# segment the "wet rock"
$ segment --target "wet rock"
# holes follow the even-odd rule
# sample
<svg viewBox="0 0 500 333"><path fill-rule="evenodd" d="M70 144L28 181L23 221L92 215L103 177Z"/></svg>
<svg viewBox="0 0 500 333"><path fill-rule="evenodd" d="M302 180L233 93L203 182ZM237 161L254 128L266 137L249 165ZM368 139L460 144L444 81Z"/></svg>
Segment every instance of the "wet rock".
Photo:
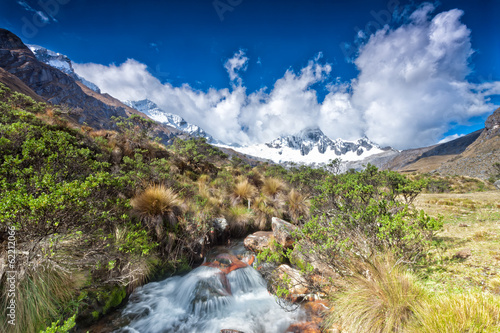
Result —
<svg viewBox="0 0 500 333"><path fill-rule="evenodd" d="M244 243L245 247L250 250L256 252L260 252L265 249L269 247L271 238L273 237L273 232L268 232L261 231L253 233L245 238Z"/></svg>
<svg viewBox="0 0 500 333"><path fill-rule="evenodd" d="M466 259L472 255L471 249L467 248L468 249L464 249L458 252L454 255L454 258L459 259Z"/></svg>
<svg viewBox="0 0 500 333"><path fill-rule="evenodd" d="M303 295L308 293L309 289L308 284L306 280L299 271L287 265L280 265L277 269L279 279L285 279L289 281L287 286L289 291L292 296Z"/></svg>
<svg viewBox="0 0 500 333"><path fill-rule="evenodd" d="M232 271L238 269L243 268L248 266L248 264L238 259L235 255L227 253L222 253L212 258L208 258L206 262L201 266L207 266L217 268L221 270L224 274L228 274Z"/></svg>
<svg viewBox="0 0 500 333"><path fill-rule="evenodd" d="M213 229L213 233L212 237L214 242L220 244L226 242L229 238L230 233L229 230L229 225L226 219L224 218L215 218L212 223Z"/></svg>
<svg viewBox="0 0 500 333"><path fill-rule="evenodd" d="M285 248L292 248L294 244L294 240L292 236L292 232L296 229L296 226L279 218L273 217L272 220L272 228L274 237L279 244Z"/></svg>
<svg viewBox="0 0 500 333"><path fill-rule="evenodd" d="M313 322L302 322L300 323L295 323L288 327L289 328L285 331L288 333L321 333L321 331L319 325Z"/></svg>

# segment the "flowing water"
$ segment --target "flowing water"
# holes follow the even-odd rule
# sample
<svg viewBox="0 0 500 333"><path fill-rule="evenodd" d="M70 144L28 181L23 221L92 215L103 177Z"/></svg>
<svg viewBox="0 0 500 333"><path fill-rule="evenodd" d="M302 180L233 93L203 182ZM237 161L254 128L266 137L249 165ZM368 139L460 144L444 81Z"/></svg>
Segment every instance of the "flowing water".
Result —
<svg viewBox="0 0 500 333"><path fill-rule="evenodd" d="M233 330L248 333L281 333L286 332L289 326L303 317L301 309L288 310L283 307L283 302L277 302L276 298L267 291L266 282L254 268L242 262L232 253L219 253L204 265L193 270L186 275L172 277L160 282L150 283L136 290L131 296L128 304L122 312L122 319L129 323L115 332L124 333L164 333L168 332L191 333L218 333L222 330Z"/></svg>

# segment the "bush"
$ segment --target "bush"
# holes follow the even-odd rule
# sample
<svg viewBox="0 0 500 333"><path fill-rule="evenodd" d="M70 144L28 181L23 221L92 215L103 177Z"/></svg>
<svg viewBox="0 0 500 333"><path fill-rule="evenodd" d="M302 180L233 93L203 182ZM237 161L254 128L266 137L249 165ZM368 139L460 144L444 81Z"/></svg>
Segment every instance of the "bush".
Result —
<svg viewBox="0 0 500 333"><path fill-rule="evenodd" d="M313 200L312 208L313 216L296 234L301 251L308 261L320 258L327 265L336 269L342 274L348 271L349 261L354 254L368 258L373 254L387 249L397 256L411 261L419 257L425 249L434 232L442 226L442 222L429 217L423 211L419 212L412 210L409 205L424 186L423 182L413 182L402 176L393 172L381 172L369 165L364 171L328 176L319 188L319 193Z"/></svg>

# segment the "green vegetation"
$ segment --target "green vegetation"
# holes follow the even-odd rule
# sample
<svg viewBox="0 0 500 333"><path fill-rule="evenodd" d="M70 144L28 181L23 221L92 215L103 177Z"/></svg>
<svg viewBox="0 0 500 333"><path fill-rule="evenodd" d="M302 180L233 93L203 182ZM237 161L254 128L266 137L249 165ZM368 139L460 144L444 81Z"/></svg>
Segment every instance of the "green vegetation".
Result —
<svg viewBox="0 0 500 333"><path fill-rule="evenodd" d="M230 161L225 154L202 139L177 140L168 149L150 138L154 123L141 117L116 118L116 131L94 129L73 123L58 107L35 103L32 99L0 85L0 233L15 227L17 257L14 270L18 272L16 286L19 291L16 327L8 327L4 311L0 316L2 331L22 332L25 328L35 332L43 329L54 330L58 323L76 314L76 322L86 326L118 306L133 288L153 278L161 278L187 268L208 250L200 239L215 245L218 235L214 234L214 219L227 218L229 229L225 236L242 236L254 230L270 229L271 216L297 215L284 207L289 188L278 179L266 177L267 165L252 169L241 161ZM8 300L4 273L2 278L0 303L3 307ZM7 253L6 244L1 245L2 259Z"/></svg>
<svg viewBox="0 0 500 333"><path fill-rule="evenodd" d="M493 332L499 329L500 254L498 250L500 207L498 193L487 192L492 186L477 179L457 176L421 175L404 176L396 172L379 170L370 164L362 171L339 174L339 160L317 169L304 166L285 167L263 163L253 168L237 157L229 157L202 139L177 140L167 148L151 138L153 123L138 116L116 119L116 131L94 129L73 123L58 107L37 103L0 85L0 234L15 230L16 246L16 327L7 326L6 312L0 314L0 330L7 332L67 332L76 324L86 326L119 306L134 288L152 279L158 279L186 269L202 258L210 246L231 237L241 237L257 230L270 230L272 217L284 218L297 226L293 248L285 248L276 242L257 256L259 260L290 264L301 269L312 291L331 300L333 310L326 317L325 326L339 324L350 331L396 332ZM0 276L0 307L5 308L8 301L7 275ZM225 217L230 228L218 235L214 220ZM276 281L274 289L285 295L290 281ZM454 255L465 248L472 250L472 259L460 259ZM0 245L0 259L7 260L7 245L6 241Z"/></svg>

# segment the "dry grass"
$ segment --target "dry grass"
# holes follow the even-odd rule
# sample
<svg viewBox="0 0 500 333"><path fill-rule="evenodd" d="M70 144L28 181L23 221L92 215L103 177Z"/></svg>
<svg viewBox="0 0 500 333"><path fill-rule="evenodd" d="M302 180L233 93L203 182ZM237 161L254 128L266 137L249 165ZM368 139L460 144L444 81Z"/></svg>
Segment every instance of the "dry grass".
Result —
<svg viewBox="0 0 500 333"><path fill-rule="evenodd" d="M158 238L162 238L164 229L163 222L165 219L172 226L178 223L178 217L182 214L181 203L176 193L172 190L162 185L150 185L141 193L135 196L130 202L131 205L134 209L146 222L150 228L155 230Z"/></svg>
<svg viewBox="0 0 500 333"><path fill-rule="evenodd" d="M250 201L257 193L257 189L245 179L245 180L238 182L235 186L231 195L231 199L234 206L245 201L249 202L248 203L248 206L250 206Z"/></svg>
<svg viewBox="0 0 500 333"><path fill-rule="evenodd" d="M464 293L462 294L439 295L430 298L415 308L415 320L409 328L407 332L412 333L488 333L500 332L500 298L491 294L477 293Z"/></svg>
<svg viewBox="0 0 500 333"><path fill-rule="evenodd" d="M0 304L2 311L0 327L0 331L5 332L21 333L28 332L37 332L49 325L51 320L59 316L60 312L59 306L71 298L77 284L71 275L58 268L48 265L35 269L26 269L23 274L17 275L15 316L16 315L15 326L8 325L5 317L7 305L6 302L12 298L7 298L7 283L2 282Z"/></svg>
<svg viewBox="0 0 500 333"><path fill-rule="evenodd" d="M334 302L334 311L327 322L332 323L336 322L341 324L344 332L371 332L375 333L390 332L401 332L412 318L414 307L427 297L423 288L416 283L416 278L402 267L395 264L394 260L389 254L376 258L366 266L362 263L356 267L359 272L350 278L346 291L339 295ZM366 270L362 271L358 268L365 266Z"/></svg>
<svg viewBox="0 0 500 333"><path fill-rule="evenodd" d="M253 211L255 215L255 219L254 224L257 229L262 230L270 230L271 226L271 220L273 216L279 216L280 212L267 202L268 201L265 197L261 196L254 200L252 207Z"/></svg>
<svg viewBox="0 0 500 333"><path fill-rule="evenodd" d="M277 195L285 189L285 185L284 184L280 179L270 177L264 179L262 187L262 193L272 198L276 197Z"/></svg>
<svg viewBox="0 0 500 333"><path fill-rule="evenodd" d="M303 219L307 219L309 216L310 200L304 195L294 189L292 189L289 193L287 197L287 203L288 213L293 223L297 223Z"/></svg>

